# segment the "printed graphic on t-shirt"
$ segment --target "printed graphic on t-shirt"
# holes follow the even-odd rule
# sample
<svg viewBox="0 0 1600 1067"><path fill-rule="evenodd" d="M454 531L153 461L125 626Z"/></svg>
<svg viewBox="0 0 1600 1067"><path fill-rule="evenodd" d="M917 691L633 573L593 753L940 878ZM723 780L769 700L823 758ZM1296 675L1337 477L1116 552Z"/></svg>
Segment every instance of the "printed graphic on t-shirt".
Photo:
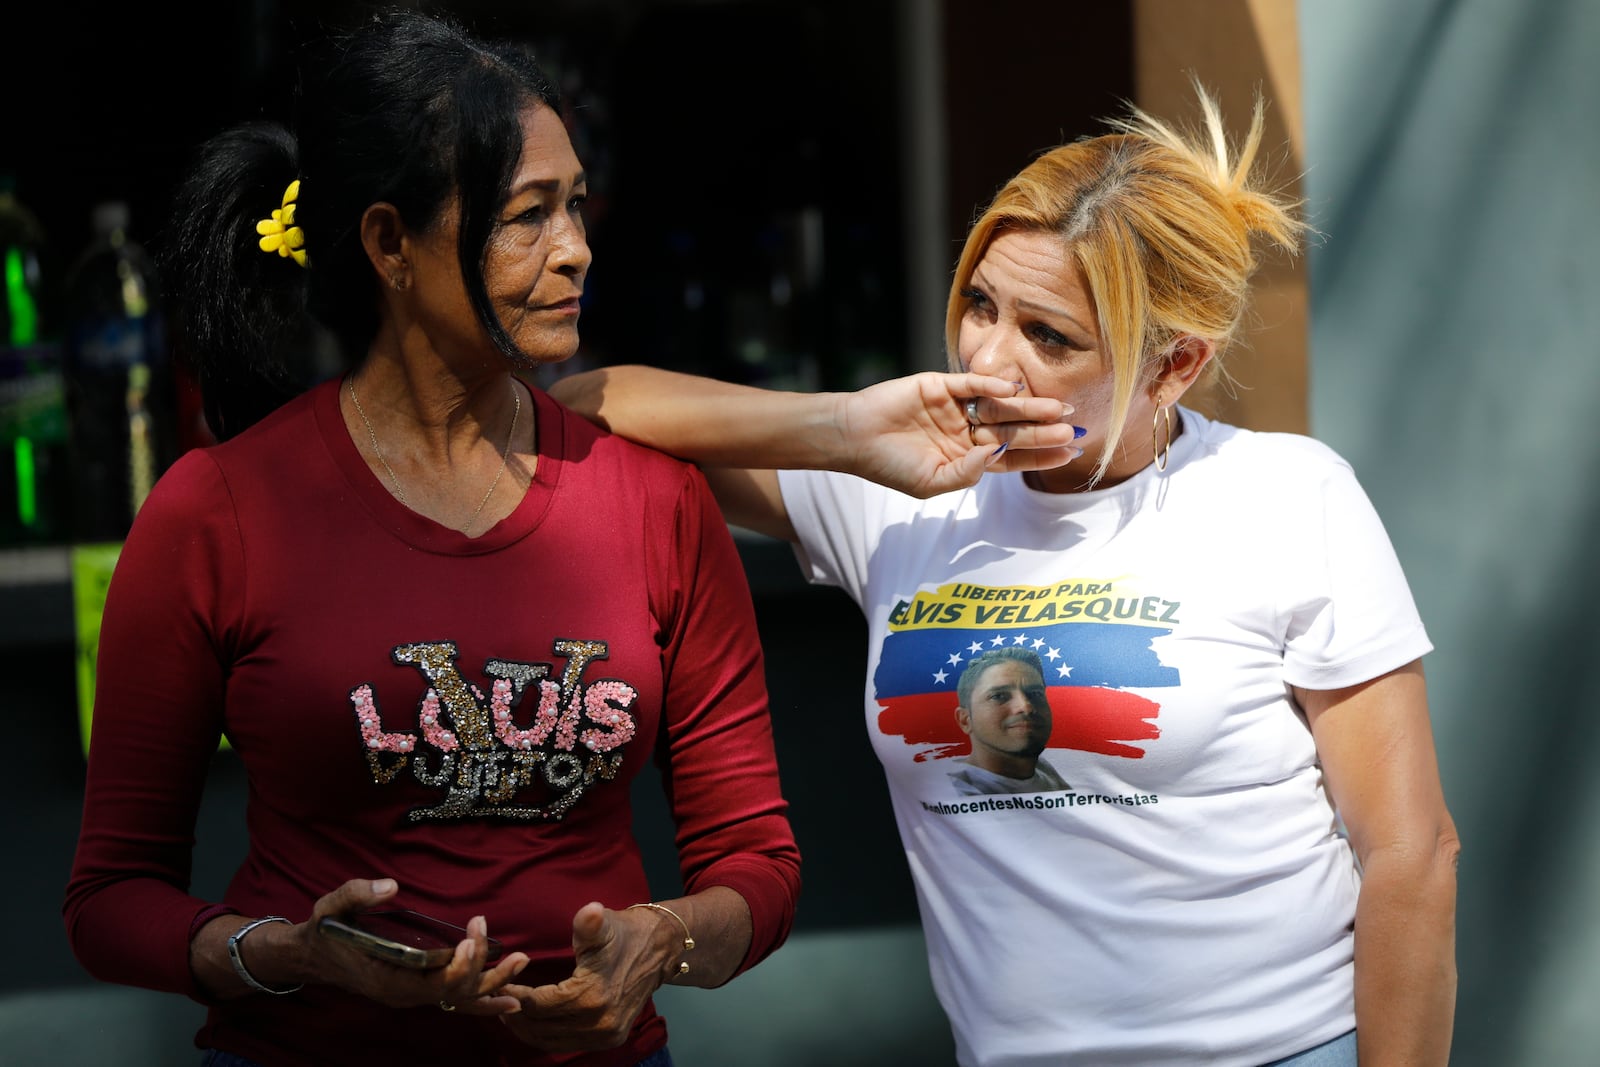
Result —
<svg viewBox="0 0 1600 1067"><path fill-rule="evenodd" d="M555 640L554 653L567 658L558 680L551 678L552 664L489 660L482 672L493 680L489 695L461 675L455 643L435 642L400 645L390 652L395 663L414 666L425 678L428 686L416 709L416 731L385 731L378 695L370 682L352 687L349 695L374 783L386 784L409 765L416 780L443 793L440 804L408 812L412 821L468 818L490 815L523 820L560 820L596 779L614 779L623 762L620 748L634 736L636 722L629 710L637 697L636 689L617 679L582 680L586 667L608 655L605 641ZM518 726L516 713L530 685L539 695L530 726Z"/></svg>
<svg viewBox="0 0 1600 1067"><path fill-rule="evenodd" d="M990 586L958 582L921 592L893 608L872 683L880 710L876 725L885 736L902 738L915 762L948 760L958 792L1032 791L1011 787L983 788L994 775L965 772L963 765L982 759L973 751L990 747L1003 750L1013 777L1028 773L1027 754L1035 748L1015 741L1015 718L1003 720L1013 736L988 747L978 732L978 711L958 715L958 688L965 672L974 681L1014 678L1020 688L1035 671L1041 676L1050 719L1042 748L1075 750L1112 757L1141 759L1148 743L1158 740L1160 704L1143 691L1180 685L1179 671L1162 663L1151 642L1172 632L1179 620L1181 604L1134 588L1128 579L1070 580L1042 586ZM995 665L1003 660L1032 666L1014 675ZM1056 773L1041 757L1045 769L1032 769L1034 783ZM986 686L979 685L968 701L977 705ZM1071 788L1067 781L1058 786L1034 784L1033 789Z"/></svg>

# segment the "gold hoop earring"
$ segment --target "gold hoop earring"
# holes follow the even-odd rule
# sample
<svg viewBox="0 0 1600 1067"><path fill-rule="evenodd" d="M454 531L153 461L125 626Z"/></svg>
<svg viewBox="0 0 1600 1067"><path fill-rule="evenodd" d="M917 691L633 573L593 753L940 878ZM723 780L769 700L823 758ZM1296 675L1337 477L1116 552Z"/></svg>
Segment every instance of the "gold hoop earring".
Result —
<svg viewBox="0 0 1600 1067"><path fill-rule="evenodd" d="M1164 407L1158 405L1153 415L1152 442L1155 452L1155 464L1158 471L1165 471L1168 463L1172 437L1172 416L1170 406ZM1165 441L1161 441L1163 420L1165 424Z"/></svg>

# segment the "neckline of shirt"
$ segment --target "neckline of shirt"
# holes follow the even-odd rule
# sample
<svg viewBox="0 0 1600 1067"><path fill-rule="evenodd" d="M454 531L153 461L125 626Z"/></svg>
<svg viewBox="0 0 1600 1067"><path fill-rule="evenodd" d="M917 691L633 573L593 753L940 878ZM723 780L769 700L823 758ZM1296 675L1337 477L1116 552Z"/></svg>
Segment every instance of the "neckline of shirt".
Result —
<svg viewBox="0 0 1600 1067"><path fill-rule="evenodd" d="M401 503L368 465L346 427L340 405L340 379L334 379L317 386L314 405L318 426L331 456L363 507L386 531L415 548L436 554L466 556L481 555L506 547L530 533L544 515L559 475L560 411L543 393L518 382L529 393L536 419L535 446L538 457L533 478L513 512L475 538L418 513Z"/></svg>

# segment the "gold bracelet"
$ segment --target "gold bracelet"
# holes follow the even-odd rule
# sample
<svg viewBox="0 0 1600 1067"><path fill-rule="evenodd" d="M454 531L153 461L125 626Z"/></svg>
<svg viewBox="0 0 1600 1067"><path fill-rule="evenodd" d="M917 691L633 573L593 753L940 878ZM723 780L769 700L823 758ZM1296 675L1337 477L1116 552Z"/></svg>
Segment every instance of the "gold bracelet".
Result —
<svg viewBox="0 0 1600 1067"><path fill-rule="evenodd" d="M630 910L634 908L647 908L665 913L673 918L683 930L684 934L683 947L686 952L692 950L697 946L685 922L675 911L661 904L652 902L629 905L626 910ZM688 962L679 961L677 974L684 975L689 973L690 969Z"/></svg>

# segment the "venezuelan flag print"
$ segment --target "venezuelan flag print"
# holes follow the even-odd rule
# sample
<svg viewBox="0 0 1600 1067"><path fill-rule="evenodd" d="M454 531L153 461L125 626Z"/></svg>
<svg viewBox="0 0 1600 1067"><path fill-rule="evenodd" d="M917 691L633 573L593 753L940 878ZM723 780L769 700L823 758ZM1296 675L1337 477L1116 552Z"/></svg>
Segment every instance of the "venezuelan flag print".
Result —
<svg viewBox="0 0 1600 1067"><path fill-rule="evenodd" d="M1138 759L1146 753L1139 743L1158 739L1160 703L1129 690L1178 686L1179 671L1162 664L1152 642L1171 633L1178 620L1179 602L1132 592L1126 579L1096 581L1070 580L1047 586L983 586L955 582L896 605L873 679L881 732L916 748L916 761L969 755L971 742L956 723L957 684L967 661L986 651L1006 646L1026 648L1040 655L1054 724L1049 746Z"/></svg>

